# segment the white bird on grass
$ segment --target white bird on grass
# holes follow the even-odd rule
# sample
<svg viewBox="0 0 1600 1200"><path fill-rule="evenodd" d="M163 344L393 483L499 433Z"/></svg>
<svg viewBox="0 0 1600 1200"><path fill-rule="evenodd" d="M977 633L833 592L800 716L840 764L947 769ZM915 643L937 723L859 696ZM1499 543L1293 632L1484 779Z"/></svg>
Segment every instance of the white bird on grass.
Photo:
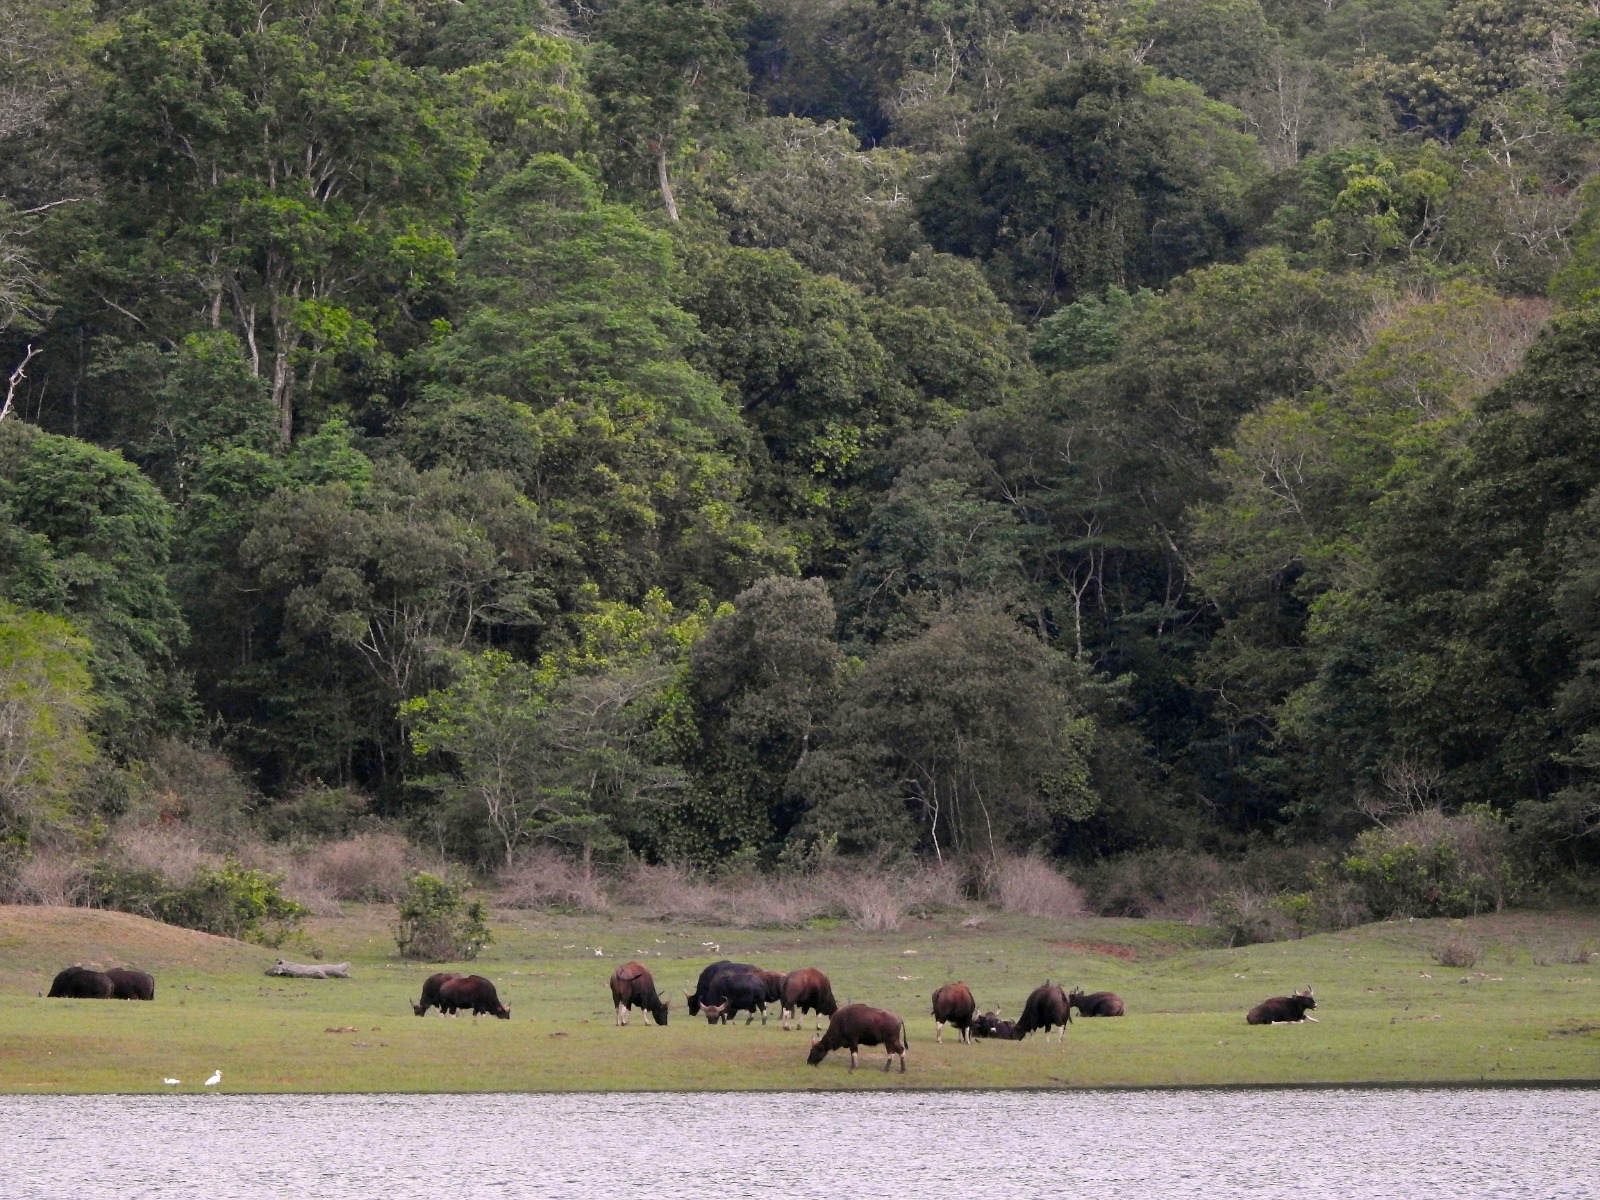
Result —
<svg viewBox="0 0 1600 1200"><path fill-rule="evenodd" d="M181 1080L174 1078L166 1077L168 1078L163 1078L163 1083L168 1086L176 1086L180 1084Z"/></svg>
<svg viewBox="0 0 1600 1200"><path fill-rule="evenodd" d="M221 1081L222 1074L219 1068L208 1078L204 1082L203 1086L208 1087L212 1087L216 1085Z"/></svg>

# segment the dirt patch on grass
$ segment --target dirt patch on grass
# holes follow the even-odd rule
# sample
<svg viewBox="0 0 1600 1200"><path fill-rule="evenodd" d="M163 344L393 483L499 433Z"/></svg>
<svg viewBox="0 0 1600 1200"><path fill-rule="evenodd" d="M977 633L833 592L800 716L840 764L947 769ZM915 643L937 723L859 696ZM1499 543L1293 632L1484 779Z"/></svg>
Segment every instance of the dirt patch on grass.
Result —
<svg viewBox="0 0 1600 1200"><path fill-rule="evenodd" d="M1140 958L1140 952L1131 946L1104 942L1091 942L1072 940L1057 940L1049 942L1051 946L1080 953L1098 954L1126 961L1134 961Z"/></svg>

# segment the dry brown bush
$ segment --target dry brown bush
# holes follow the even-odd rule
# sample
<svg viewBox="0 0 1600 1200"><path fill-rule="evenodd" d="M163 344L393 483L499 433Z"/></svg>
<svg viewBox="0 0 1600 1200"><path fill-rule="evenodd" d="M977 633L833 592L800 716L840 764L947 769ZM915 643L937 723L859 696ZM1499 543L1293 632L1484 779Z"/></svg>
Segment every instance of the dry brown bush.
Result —
<svg viewBox="0 0 1600 1200"><path fill-rule="evenodd" d="M181 887L191 882L202 867L217 866L223 861L223 856L208 850L199 834L188 826L173 824L123 824L115 830L110 840L115 855L129 866L157 872L171 885Z"/></svg>
<svg viewBox="0 0 1600 1200"><path fill-rule="evenodd" d="M424 864L421 855L400 835L384 832L370 832L315 846L304 856L303 863L310 885L339 900L395 902L404 894L409 877Z"/></svg>
<svg viewBox="0 0 1600 1200"><path fill-rule="evenodd" d="M1042 918L1070 918L1084 916L1088 910L1082 889L1037 854L1028 856L1002 856L992 866L992 894L995 902L1002 910Z"/></svg>
<svg viewBox="0 0 1600 1200"><path fill-rule="evenodd" d="M87 870L77 855L65 849L51 848L37 848L29 858L20 864L10 882L5 899L7 903L67 906L81 904L85 897L88 878Z"/></svg>
<svg viewBox="0 0 1600 1200"><path fill-rule="evenodd" d="M313 915L320 917L338 917L343 915L343 909L338 898L303 860L290 859L281 866L270 868L282 874L284 881L281 889L284 895L310 909Z"/></svg>
<svg viewBox="0 0 1600 1200"><path fill-rule="evenodd" d="M1483 959L1483 950L1477 941L1469 936L1463 929L1455 928L1437 943L1432 952L1432 956L1437 963L1443 966L1455 968L1473 968Z"/></svg>
<svg viewBox="0 0 1600 1200"><path fill-rule="evenodd" d="M641 864L632 865L619 877L615 889L616 898L622 903L639 908L655 919L716 923L730 923L736 914L729 911L727 899L714 885L694 877L688 869L678 864Z"/></svg>
<svg viewBox="0 0 1600 1200"><path fill-rule="evenodd" d="M604 913L610 911L611 905L604 883L589 864L575 863L546 847L521 855L514 863L500 871L497 877L499 888L498 903L505 907L534 909L549 908L588 913Z"/></svg>

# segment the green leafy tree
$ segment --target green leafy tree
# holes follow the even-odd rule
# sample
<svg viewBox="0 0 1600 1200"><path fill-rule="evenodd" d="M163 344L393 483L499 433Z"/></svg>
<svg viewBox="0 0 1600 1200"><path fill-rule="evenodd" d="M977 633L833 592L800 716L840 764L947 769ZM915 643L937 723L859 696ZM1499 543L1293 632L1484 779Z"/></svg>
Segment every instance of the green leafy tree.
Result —
<svg viewBox="0 0 1600 1200"><path fill-rule="evenodd" d="M115 184L119 213L138 233L142 270L199 312L212 328L231 327L244 347L252 374L265 380L285 445L294 433L297 399L314 393L318 374L332 368L338 355L373 356L384 324L401 315L379 297L424 294L449 271L454 252L446 231L475 168L478 150L431 76L407 67L393 56L410 7L387 0L298 0L265 13L241 0L158 0L126 15L106 51L112 77L99 118L105 166Z"/></svg>
<svg viewBox="0 0 1600 1200"><path fill-rule="evenodd" d="M1088 766L1095 728L1077 699L1070 665L1004 616L975 611L941 618L917 636L882 649L853 677L830 725L834 747L854 746L856 760L870 762L915 818L924 845L940 858L955 852L998 852L1000 848L1069 842L1071 822L1089 816L1098 806Z"/></svg>
<svg viewBox="0 0 1600 1200"><path fill-rule="evenodd" d="M1263 171L1257 144L1236 129L1238 113L1206 99L1191 85L1157 79L1124 60L1092 59L1042 80L991 129L982 130L936 174L917 201L921 225L938 248L984 260L1008 298L1028 312L1047 312L1059 302L1115 284L1124 287L1158 284L1225 251L1242 234L1243 192Z"/></svg>
<svg viewBox="0 0 1600 1200"><path fill-rule="evenodd" d="M695 784L694 793L686 796L667 835L699 859L715 859L740 851L772 854L787 836L798 815L786 787L786 779L813 752L837 698L845 658L834 637L836 619L831 597L821 579L768 578L757 582L734 599L732 610L715 620L691 650L682 688L688 719L674 730L675 753Z"/></svg>
<svg viewBox="0 0 1600 1200"><path fill-rule="evenodd" d="M97 754L87 728L95 704L87 664L90 648L62 618L22 610L0 600L0 846L27 848L34 831L68 823L73 790Z"/></svg>
<svg viewBox="0 0 1600 1200"><path fill-rule="evenodd" d="M187 636L186 623L170 595L167 578L173 512L154 486L120 455L10 419L0 423L0 596L22 607L66 618L93 649L89 662L99 700L95 727L123 750L186 719L186 685L175 675L175 656Z"/></svg>
<svg viewBox="0 0 1600 1200"><path fill-rule="evenodd" d="M666 214L675 222L680 217L671 178L673 160L696 138L740 113L748 75L734 34L754 11L748 0L618 0L599 11L595 31L598 38L589 75L608 143L618 150L618 175L632 183L644 169L652 171Z"/></svg>

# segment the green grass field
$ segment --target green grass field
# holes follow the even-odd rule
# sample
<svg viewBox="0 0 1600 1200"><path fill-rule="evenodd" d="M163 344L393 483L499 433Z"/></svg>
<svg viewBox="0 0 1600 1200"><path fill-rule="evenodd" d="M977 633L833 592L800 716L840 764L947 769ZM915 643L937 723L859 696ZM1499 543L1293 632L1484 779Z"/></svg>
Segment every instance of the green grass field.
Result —
<svg viewBox="0 0 1600 1200"><path fill-rule="evenodd" d="M1576 948L1600 946L1600 913L1516 912L1476 918L1459 926L1486 951L1475 969L1442 968L1431 953L1457 922L1386 923L1297 941L1233 949L1217 948L1213 931L1178 924L1106 919L1048 921L984 912L978 925L962 912L910 921L896 933L864 933L846 925L781 931L738 931L631 919L496 912L494 945L468 968L493 979L513 1019L414 1017L410 1005L433 966L395 959L390 909L349 905L346 917L314 921L296 943L276 951L95 910L0 907L0 1092L163 1092L162 1076L178 1076L187 1092L220 1067L225 1091L259 1092L1114 1086L1600 1080L1600 962L1573 962ZM828 973L840 1002L865 1001L903 1016L911 1039L907 1075L882 1073L879 1053L863 1051L861 1071L848 1073L848 1054L836 1053L815 1070L804 1063L810 1035L758 1024L711 1027L679 1010L703 964L721 956L786 970L814 964ZM942 982L964 979L982 1005L1016 1017L1029 990L1046 980L1122 994L1127 1018L1076 1021L1063 1041L934 1043L928 996ZM45 999L54 972L74 963L139 966L158 978L155 1003ZM606 981L618 962L645 961L675 1005L670 1025L661 1029L636 1010L628 1028L614 1028ZM1316 989L1319 1023L1248 1028L1242 1014L1255 1002L1309 984ZM351 980L306 981L264 975L279 954L293 961L352 962Z"/></svg>

